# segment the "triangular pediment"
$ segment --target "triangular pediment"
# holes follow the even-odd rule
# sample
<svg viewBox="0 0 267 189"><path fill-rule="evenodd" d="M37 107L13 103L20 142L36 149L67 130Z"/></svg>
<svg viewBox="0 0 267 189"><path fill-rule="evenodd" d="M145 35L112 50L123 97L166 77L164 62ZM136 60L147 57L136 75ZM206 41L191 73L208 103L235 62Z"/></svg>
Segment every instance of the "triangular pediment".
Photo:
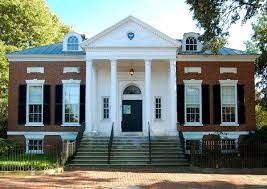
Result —
<svg viewBox="0 0 267 189"><path fill-rule="evenodd" d="M88 48L107 47L111 48L112 47L170 47L180 47L182 43L172 38L150 26L138 19L132 16L130 16L125 19L121 21L100 33L93 37L83 42L81 45L84 48Z"/></svg>

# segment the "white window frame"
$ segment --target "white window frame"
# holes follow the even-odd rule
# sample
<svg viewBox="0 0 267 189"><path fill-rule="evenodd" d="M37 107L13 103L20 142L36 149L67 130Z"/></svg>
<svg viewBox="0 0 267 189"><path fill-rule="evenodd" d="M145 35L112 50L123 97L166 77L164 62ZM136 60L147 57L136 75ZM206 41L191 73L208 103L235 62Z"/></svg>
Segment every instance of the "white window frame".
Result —
<svg viewBox="0 0 267 189"><path fill-rule="evenodd" d="M154 113L155 119L157 121L162 120L162 97L160 96L155 96L154 99L154 111L155 115ZM160 99L160 108L158 108L157 109L157 99ZM160 109L160 118L157 118L157 112L156 114L157 110L158 109Z"/></svg>
<svg viewBox="0 0 267 189"><path fill-rule="evenodd" d="M219 80L220 84L220 91L221 107L221 122L220 126L239 126L238 121L238 106L237 102L238 104L237 93L237 86L238 80L232 80L229 79L225 80ZM222 87L225 87L223 86L227 86L234 87L235 89L235 122L223 122L222 105Z"/></svg>
<svg viewBox="0 0 267 189"><path fill-rule="evenodd" d="M27 87L26 98L26 122L25 126L44 126L43 121L43 101L44 95L43 97L44 93L43 95L44 84L45 80L39 80L36 79L32 80L26 80ZM41 112L42 110L41 122L29 122L29 104L30 106L29 101L29 90L30 86L41 86L42 88L42 101L41 106L42 104Z"/></svg>
<svg viewBox="0 0 267 189"><path fill-rule="evenodd" d="M65 94L64 96L65 92L65 87L68 86L78 86L79 94L78 111L78 120L80 120L80 86L81 80L75 80L72 79L68 80L62 80L63 85L62 98L62 125L60 126L80 126L80 122L78 122L80 121L71 123L69 122L65 122Z"/></svg>
<svg viewBox="0 0 267 189"><path fill-rule="evenodd" d="M110 97L108 96L102 96L102 104L101 102L102 108L101 107L102 110L102 120L110 120ZM104 115L104 108L105 110L104 105L104 99L107 98L108 100L108 107L109 113L108 114L108 118L105 118Z"/></svg>
<svg viewBox="0 0 267 189"><path fill-rule="evenodd" d="M38 134L34 135L24 135L26 140L26 153L42 154L44 153L44 135L42 134ZM42 150L29 150L29 140L42 140Z"/></svg>
<svg viewBox="0 0 267 189"><path fill-rule="evenodd" d="M184 112L185 123L184 126L203 126L202 121L202 80L186 80L182 81L184 82ZM199 94L200 92L199 99L200 104L199 115L200 113L199 118L199 122L187 122L187 118L186 101L186 88L189 87L198 87L199 89Z"/></svg>
<svg viewBox="0 0 267 189"><path fill-rule="evenodd" d="M196 37L192 36L188 36L185 40L185 46L186 51L191 52L196 52L198 49L198 41ZM188 43L186 42L189 38L193 39L193 40L197 42L195 43ZM187 48L186 50L187 46L192 46L197 48L194 50L187 50Z"/></svg>

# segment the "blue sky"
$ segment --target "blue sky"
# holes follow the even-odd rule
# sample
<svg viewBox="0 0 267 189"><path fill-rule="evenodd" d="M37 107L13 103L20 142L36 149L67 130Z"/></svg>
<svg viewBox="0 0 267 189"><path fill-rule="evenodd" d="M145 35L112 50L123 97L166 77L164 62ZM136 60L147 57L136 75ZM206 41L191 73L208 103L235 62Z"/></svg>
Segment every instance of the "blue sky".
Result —
<svg viewBox="0 0 267 189"><path fill-rule="evenodd" d="M85 34L88 39L110 26L130 15L132 15L170 36L177 39L182 38L183 33L193 31L202 33L200 29L196 27L196 21L192 21L192 15L189 11L189 6L185 4L185 0L63 0L46 0L49 8L53 12L66 24L71 25L76 32ZM244 51L243 41L250 39L252 33L250 21L246 25L242 26L238 23L230 28L230 35L227 46L239 49Z"/></svg>

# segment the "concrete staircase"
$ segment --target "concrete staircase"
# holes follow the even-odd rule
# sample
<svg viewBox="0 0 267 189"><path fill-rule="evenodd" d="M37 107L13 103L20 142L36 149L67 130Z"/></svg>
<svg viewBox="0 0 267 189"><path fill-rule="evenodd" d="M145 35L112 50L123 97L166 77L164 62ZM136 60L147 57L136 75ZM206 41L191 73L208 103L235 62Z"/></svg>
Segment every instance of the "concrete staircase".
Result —
<svg viewBox="0 0 267 189"><path fill-rule="evenodd" d="M137 166L145 166L149 165L158 166L188 166L189 164L186 159L183 153L179 139L176 137L152 137L151 140L152 161L150 165L149 158L149 143L147 137L129 136L125 137L114 137L113 142L111 153L110 164L107 163L108 157L108 149L109 137L84 137L81 142L80 146L76 155L70 164L71 167L94 166L102 166L106 165L115 166L126 166L130 165Z"/></svg>

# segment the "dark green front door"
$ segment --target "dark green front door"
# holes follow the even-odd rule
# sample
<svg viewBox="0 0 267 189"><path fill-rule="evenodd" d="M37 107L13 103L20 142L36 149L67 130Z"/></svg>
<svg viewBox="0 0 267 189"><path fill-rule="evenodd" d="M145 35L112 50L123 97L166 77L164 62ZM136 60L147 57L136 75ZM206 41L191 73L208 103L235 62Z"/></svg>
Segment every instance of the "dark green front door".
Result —
<svg viewBox="0 0 267 189"><path fill-rule="evenodd" d="M122 107L122 132L142 132L142 100L123 100Z"/></svg>

